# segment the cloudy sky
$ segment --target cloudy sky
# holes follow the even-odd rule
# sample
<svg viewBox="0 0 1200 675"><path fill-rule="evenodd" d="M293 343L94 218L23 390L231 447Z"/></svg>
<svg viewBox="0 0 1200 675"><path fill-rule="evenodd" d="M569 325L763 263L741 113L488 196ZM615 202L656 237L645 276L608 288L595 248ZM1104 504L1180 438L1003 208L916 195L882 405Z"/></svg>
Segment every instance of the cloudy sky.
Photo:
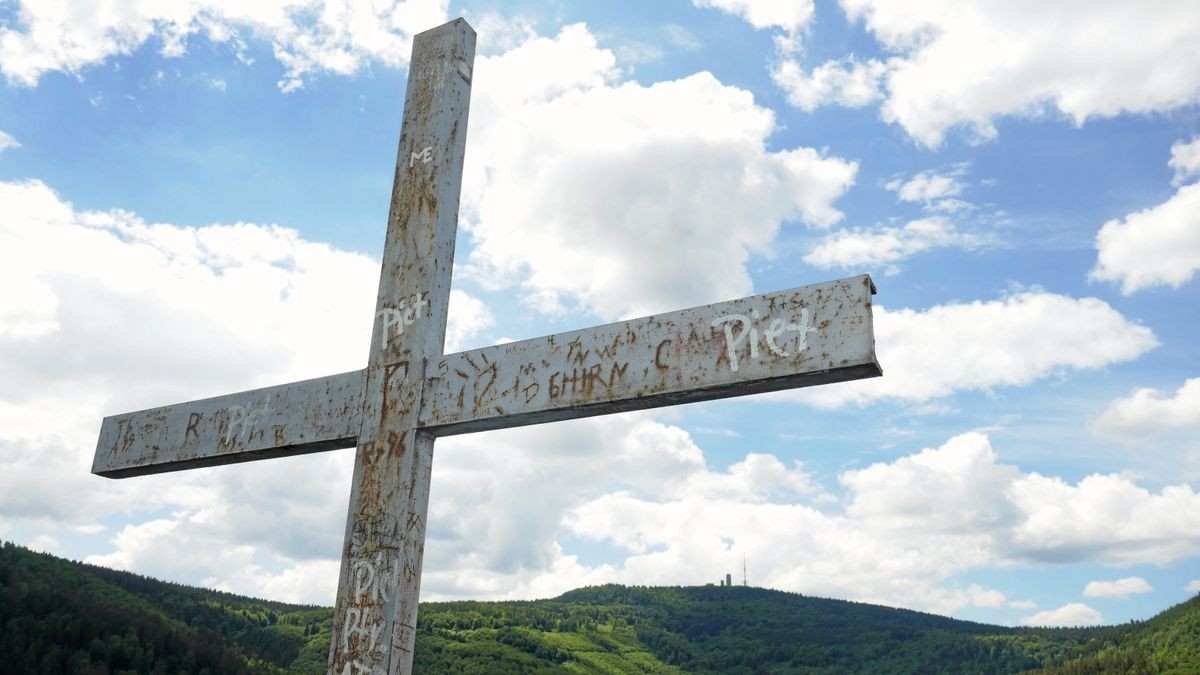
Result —
<svg viewBox="0 0 1200 675"><path fill-rule="evenodd" d="M587 583L702 584L747 567L750 584L1007 624L1095 624L1145 618L1200 591L1200 281L1200 11L1193 2L1012 2L1008 0L676 0L598 3L409 0L405 2L184 0L98 3L10 0L0 5L0 538L98 564L280 600L332 603L350 483L352 450L113 482L88 474L102 416L363 367L366 357L412 34L464 15L479 33L449 336L451 351L870 272L877 284L876 331L883 379L448 439L437 443L423 598L544 598Z"/></svg>

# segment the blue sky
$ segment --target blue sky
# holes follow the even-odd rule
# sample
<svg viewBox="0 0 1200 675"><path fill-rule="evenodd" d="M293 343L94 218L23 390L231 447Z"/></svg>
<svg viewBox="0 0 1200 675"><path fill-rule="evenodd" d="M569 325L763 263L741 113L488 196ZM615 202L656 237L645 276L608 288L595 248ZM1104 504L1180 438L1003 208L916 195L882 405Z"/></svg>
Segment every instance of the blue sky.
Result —
<svg viewBox="0 0 1200 675"><path fill-rule="evenodd" d="M284 600L331 603L350 481L351 451L120 481L88 474L101 416L364 366L412 34L463 15L479 32L448 351L870 272L874 279L881 380L447 439L438 443L422 594L426 599L546 597L588 583L699 584L738 572L745 555L753 585L913 608L993 623L1086 624L1145 618L1200 591L1200 365L1195 352L1200 244L1200 12L1191 4L1070 3L696 0L588 3L415 1L395 3L109 3L104 6L0 2L0 473L0 537L55 553L170 579Z"/></svg>

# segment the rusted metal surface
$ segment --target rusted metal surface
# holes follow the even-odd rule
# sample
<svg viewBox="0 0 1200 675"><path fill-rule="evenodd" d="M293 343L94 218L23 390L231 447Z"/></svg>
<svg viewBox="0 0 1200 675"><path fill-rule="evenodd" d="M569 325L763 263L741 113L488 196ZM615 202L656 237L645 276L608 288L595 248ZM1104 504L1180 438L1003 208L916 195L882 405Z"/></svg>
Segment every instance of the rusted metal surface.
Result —
<svg viewBox="0 0 1200 675"><path fill-rule="evenodd" d="M459 202L475 40L475 32L461 19L415 36L366 380L362 420L346 529L328 668L333 673L411 673L434 438L418 429L425 364L443 350Z"/></svg>
<svg viewBox="0 0 1200 675"><path fill-rule="evenodd" d="M870 278L862 276L438 357L429 362L417 427L440 436L828 383L880 375L874 352ZM355 446L360 433L366 370L105 418L92 472L109 477L125 477ZM413 386L410 372L398 380L394 372L390 387Z"/></svg>
<svg viewBox="0 0 1200 675"><path fill-rule="evenodd" d="M329 673L410 673L424 543L434 437L877 376L871 309L872 281L862 276L455 354L442 356L455 239L475 41L474 31L461 18L415 37L368 366L365 370L104 418L92 472L109 477L124 477L357 445L329 661Z"/></svg>
<svg viewBox="0 0 1200 675"><path fill-rule="evenodd" d="M820 284L449 355L431 364L420 424L440 436L785 389L882 375L875 357L871 308L872 282L866 275Z"/></svg>
<svg viewBox="0 0 1200 675"><path fill-rule="evenodd" d="M350 447L357 442L361 425L363 375L359 371L107 417L103 421L91 472L112 479Z"/></svg>

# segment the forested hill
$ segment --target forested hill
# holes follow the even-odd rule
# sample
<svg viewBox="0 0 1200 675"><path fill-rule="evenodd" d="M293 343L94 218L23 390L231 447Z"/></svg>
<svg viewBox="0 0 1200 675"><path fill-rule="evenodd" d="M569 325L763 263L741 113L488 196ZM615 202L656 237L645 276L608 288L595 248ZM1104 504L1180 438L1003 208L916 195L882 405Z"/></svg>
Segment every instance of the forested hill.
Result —
<svg viewBox="0 0 1200 675"><path fill-rule="evenodd" d="M646 673L1007 673L1041 669L1046 673L1200 672L1200 597L1177 606L1146 622L1089 629L1016 629L958 621L934 615L753 588L601 586L576 590L554 599L523 602L458 602L421 604L415 668L420 673L568 673L591 672ZM0 671L22 673L322 673L331 632L331 609L283 604L179 585L64 560L5 543L0 549Z"/></svg>

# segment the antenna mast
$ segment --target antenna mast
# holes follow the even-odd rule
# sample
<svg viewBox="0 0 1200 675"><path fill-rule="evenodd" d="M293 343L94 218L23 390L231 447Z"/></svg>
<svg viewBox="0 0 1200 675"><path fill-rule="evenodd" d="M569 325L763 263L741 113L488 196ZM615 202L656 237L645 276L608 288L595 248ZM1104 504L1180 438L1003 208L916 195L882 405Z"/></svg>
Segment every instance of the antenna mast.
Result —
<svg viewBox="0 0 1200 675"><path fill-rule="evenodd" d="M748 586L747 568L746 561L746 556L744 553L743 558L743 585L744 587Z"/></svg>

